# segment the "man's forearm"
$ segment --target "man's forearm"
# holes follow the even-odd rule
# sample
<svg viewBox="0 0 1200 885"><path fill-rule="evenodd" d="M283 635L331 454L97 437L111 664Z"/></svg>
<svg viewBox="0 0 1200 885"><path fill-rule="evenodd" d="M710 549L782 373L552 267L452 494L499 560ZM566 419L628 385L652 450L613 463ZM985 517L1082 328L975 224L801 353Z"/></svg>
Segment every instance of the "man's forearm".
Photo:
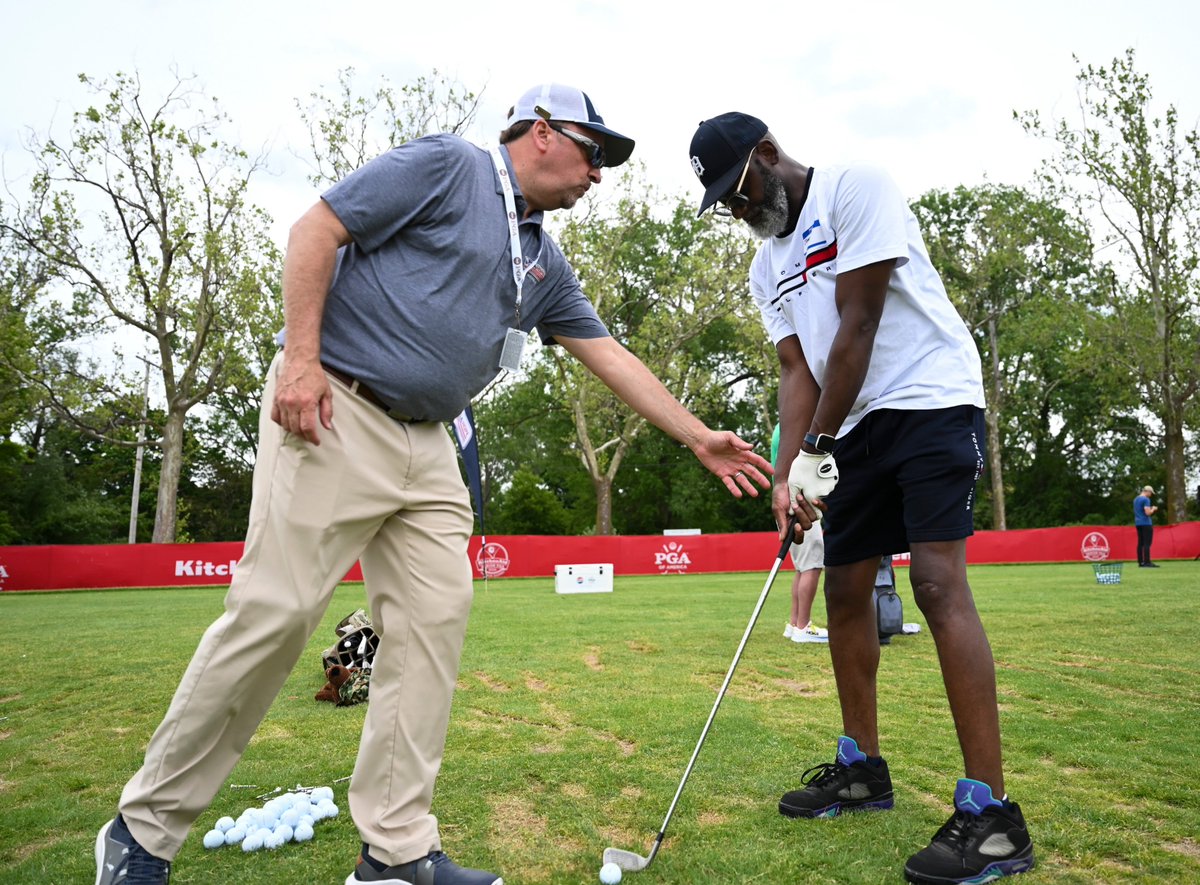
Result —
<svg viewBox="0 0 1200 885"><path fill-rule="evenodd" d="M611 338L595 339L560 339L561 343L624 402L637 413L676 440L695 450L709 429L682 405L663 384L635 355Z"/></svg>
<svg viewBox="0 0 1200 885"><path fill-rule="evenodd" d="M282 278L285 322L287 332L287 350L289 359L319 359L321 326L325 303L332 280L338 248L350 239L332 211L321 201L297 221L290 230Z"/></svg>

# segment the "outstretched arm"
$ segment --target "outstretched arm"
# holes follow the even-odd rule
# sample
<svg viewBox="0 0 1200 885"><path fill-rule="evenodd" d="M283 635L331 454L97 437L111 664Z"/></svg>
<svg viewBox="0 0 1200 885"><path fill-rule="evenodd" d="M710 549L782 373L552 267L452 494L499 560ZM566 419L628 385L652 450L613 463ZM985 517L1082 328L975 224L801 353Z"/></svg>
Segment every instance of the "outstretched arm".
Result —
<svg viewBox="0 0 1200 885"><path fill-rule="evenodd" d="M746 493L757 497L759 488L770 489L771 466L763 457L752 451L752 446L730 431L712 431L681 405L656 376L634 355L611 337L584 339L556 336L556 340L639 414L669 435L690 448L704 466L721 479L731 494L740 498Z"/></svg>

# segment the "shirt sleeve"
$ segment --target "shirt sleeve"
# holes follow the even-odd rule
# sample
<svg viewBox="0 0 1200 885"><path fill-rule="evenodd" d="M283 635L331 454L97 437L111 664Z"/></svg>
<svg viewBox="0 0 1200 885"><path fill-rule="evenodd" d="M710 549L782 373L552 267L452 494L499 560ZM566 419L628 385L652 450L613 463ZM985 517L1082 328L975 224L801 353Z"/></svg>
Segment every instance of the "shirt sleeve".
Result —
<svg viewBox="0 0 1200 885"><path fill-rule="evenodd" d="M774 292L774 284L770 277L769 261L763 257L763 253L761 249L752 261L748 279L751 295L760 312L765 329L772 343L776 344L787 336L798 334L786 314L778 306L771 303L771 296Z"/></svg>
<svg viewBox="0 0 1200 885"><path fill-rule="evenodd" d="M869 166L847 167L838 183L832 205L833 221L838 243L838 274L881 261L896 259L898 268L908 261L908 217L911 211L894 181L884 170Z"/></svg>
<svg viewBox="0 0 1200 885"><path fill-rule="evenodd" d="M419 223L435 204L437 191L429 183L452 180L452 158L443 136L428 136L407 142L380 155L349 174L322 194L322 198L332 209L360 249L369 254L408 225Z"/></svg>

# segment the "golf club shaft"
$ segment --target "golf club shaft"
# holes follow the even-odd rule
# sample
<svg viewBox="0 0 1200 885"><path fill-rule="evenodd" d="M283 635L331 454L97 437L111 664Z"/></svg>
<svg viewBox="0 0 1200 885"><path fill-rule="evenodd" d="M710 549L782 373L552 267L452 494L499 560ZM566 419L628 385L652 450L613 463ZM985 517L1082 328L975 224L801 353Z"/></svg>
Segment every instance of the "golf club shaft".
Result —
<svg viewBox="0 0 1200 885"><path fill-rule="evenodd" d="M758 599L740 643L720 689L715 702L665 817L647 862L654 857L663 839L668 825L724 696L776 576L791 545L797 518L794 514L789 520L785 534L785 538Z"/></svg>

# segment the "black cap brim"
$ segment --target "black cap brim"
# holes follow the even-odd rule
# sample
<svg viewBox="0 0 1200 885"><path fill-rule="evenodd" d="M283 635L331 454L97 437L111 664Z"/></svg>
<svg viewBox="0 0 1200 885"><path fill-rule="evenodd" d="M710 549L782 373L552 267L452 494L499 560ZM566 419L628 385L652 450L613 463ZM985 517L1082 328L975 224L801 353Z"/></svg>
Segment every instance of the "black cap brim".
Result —
<svg viewBox="0 0 1200 885"><path fill-rule="evenodd" d="M606 159L605 168L617 167L628 161L635 147L635 140L622 135L599 123L584 121L580 120L578 124L606 136L604 148Z"/></svg>
<svg viewBox="0 0 1200 885"><path fill-rule="evenodd" d="M740 165L736 165L713 183L705 191L697 217L701 216L706 211L713 206L732 189L745 166L746 159L754 148L747 149L746 156L742 158Z"/></svg>

